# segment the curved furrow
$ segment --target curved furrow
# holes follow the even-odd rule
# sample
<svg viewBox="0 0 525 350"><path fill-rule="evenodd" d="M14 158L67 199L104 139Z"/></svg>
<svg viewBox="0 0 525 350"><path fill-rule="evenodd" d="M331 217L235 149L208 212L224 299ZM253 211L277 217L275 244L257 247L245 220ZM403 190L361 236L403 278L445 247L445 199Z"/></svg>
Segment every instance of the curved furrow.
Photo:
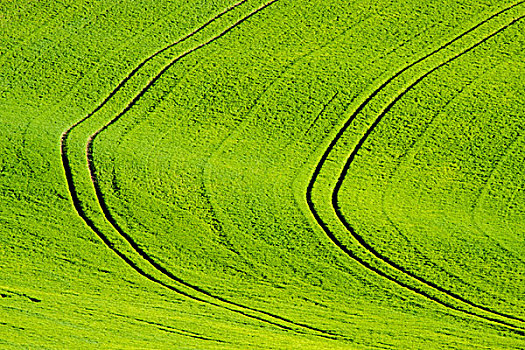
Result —
<svg viewBox="0 0 525 350"><path fill-rule="evenodd" d="M140 275L152 282L188 298L195 301L222 308L242 315L280 328L286 330L298 332L296 329L276 322L271 321L261 317L243 312L242 310L234 309L189 294L183 290L166 283L153 276L140 267L126 255L120 251L108 237L98 229L95 223L88 217L83 209L72 179L72 175L67 156L62 153L62 161L65 166L65 170L68 175L67 180L74 207L78 214L92 231L100 238L107 247L128 265ZM324 336L331 339L335 337L332 336Z"/></svg>
<svg viewBox="0 0 525 350"><path fill-rule="evenodd" d="M116 88L88 115L74 124L61 135L61 156L68 187L75 209L91 230L95 232L108 248L138 273L149 280L193 300L222 308L265 323L302 334L305 333L329 339L344 339L343 336L328 331L304 324L261 310L230 301L183 280L173 274L147 254L137 243L137 242L120 227L110 212L105 202L98 179L93 156L93 145L96 137L117 121L135 105L150 87L172 66L191 53L210 44L228 33L239 25L279 0L273 0L259 7L233 24L216 36L176 57L151 79L146 85L127 105L118 115L108 122L89 137L86 147L86 155L91 181L95 190L96 199L106 220L144 261L158 272L169 279L204 296L199 297L164 282L146 272L116 247L114 243L104 234L88 216L84 210L74 183L72 170L68 156L68 138L72 131L100 110L146 63L162 52L189 38L204 28L213 21L248 0L242 0L219 14L191 33L174 43L158 51L142 62L120 82ZM206 300L206 297L216 301ZM247 311L259 314L255 315Z"/></svg>
<svg viewBox="0 0 525 350"><path fill-rule="evenodd" d="M513 332L525 336L525 330L507 321L470 311L466 309L456 307L431 295L425 291L398 280L373 266L355 254L338 239L321 217L314 204L312 198L313 188L323 166L340 138L357 116L371 100L391 82L412 67L441 51L497 16L525 2L521 1L496 13L433 51L401 69L377 88L361 103L332 140L320 159L312 175L306 191L306 198L308 206L318 224L333 243L349 256L365 267L385 278L401 286L425 297L441 305L454 310L508 327ZM504 30L525 16L521 16L463 51L437 66L419 78L394 99L382 112L363 136L349 157L338 180L332 196L332 204L339 220L352 235L356 241L378 259L389 265L393 268L417 280L421 283L445 294L455 300L460 301L474 308L485 312L512 320L525 322L520 318L495 311L467 300L456 294L412 274L379 253L360 236L355 231L343 216L337 202L337 195L350 166L358 151L372 131L396 102L418 83L433 72L483 43Z"/></svg>
<svg viewBox="0 0 525 350"><path fill-rule="evenodd" d="M332 204L338 217L346 228L350 231L356 240L376 257L398 270L422 283L450 296L471 306L496 315L522 322L525 322L524 319L508 314L496 311L482 305L479 305L467 299L432 282L418 276L407 270L402 266L394 262L380 253L363 239L363 237L356 233L344 216L338 203L338 195L344 179L347 174L351 164L354 160L359 150L372 132L389 111L400 99L420 82L435 71L475 48L521 19L525 16L521 16L469 48L451 58L437 66L420 77L399 94L395 98L380 114L377 118L367 130L350 155L335 185L332 197Z"/></svg>
<svg viewBox="0 0 525 350"><path fill-rule="evenodd" d="M51 115L69 102L68 100L73 92L78 90L81 85L81 82L85 80L89 80L90 76L98 72L100 66L105 64L104 62L112 58L111 55L109 57L105 56L103 60L97 63L91 72L78 80L70 87L67 93L61 96L61 101L48 111L48 114ZM190 37L190 35L186 35L167 47L154 53L146 58L144 62L141 62L139 68L145 65L149 61L166 50L184 41ZM126 82L136 74L139 69L135 68L122 80L114 90L119 90L124 86ZM191 35L195 34L213 21L220 17L225 13L219 13L203 25L192 32ZM146 37L149 31L157 27L167 20L164 19L157 23L142 33L142 38ZM24 144L27 138L26 135L33 122L31 119L23 133ZM116 47L111 52L113 53L118 52L122 48L126 46L128 42L126 42ZM248 0L245 0L233 5L234 8ZM100 103L103 105L111 98L108 98ZM87 119L97 111L94 111L84 119ZM137 41L138 39L134 38L132 42ZM113 95L117 92L116 91L112 91ZM68 129L67 132L73 131ZM75 127L71 126L70 129ZM82 119L79 124L83 121ZM1 67L1 60L0 65Z"/></svg>
<svg viewBox="0 0 525 350"><path fill-rule="evenodd" d="M337 97L339 93L339 91L336 91L329 100L329 101L324 104L321 110L316 116L309 126L308 128L304 134L307 135L310 131L311 129L316 123L319 119L324 113L328 107L328 106L332 104L333 102Z"/></svg>
<svg viewBox="0 0 525 350"><path fill-rule="evenodd" d="M72 130L95 114L130 80L144 65L163 52L185 41L205 28L210 24L235 8L246 2L248 0L241 0L241 1L224 10L190 33L180 39L169 45L153 53L140 63L126 76L119 83L105 99L91 112L83 118L72 125L62 134L61 145L65 144Z"/></svg>

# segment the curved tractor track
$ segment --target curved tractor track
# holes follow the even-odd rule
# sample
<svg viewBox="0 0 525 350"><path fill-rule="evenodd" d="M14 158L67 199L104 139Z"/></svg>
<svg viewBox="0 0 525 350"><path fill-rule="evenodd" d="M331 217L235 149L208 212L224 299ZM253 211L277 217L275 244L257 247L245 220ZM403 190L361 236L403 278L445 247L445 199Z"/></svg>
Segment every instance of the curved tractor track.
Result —
<svg viewBox="0 0 525 350"><path fill-rule="evenodd" d="M223 11L189 34L149 56L130 72L98 106L90 113L67 129L62 135L60 145L61 157L68 188L75 210L87 225L103 242L112 251L127 264L138 273L149 280L170 290L196 301L222 308L285 330L292 331L302 334L309 334L329 339L344 339L343 336L328 331L304 324L261 310L234 302L213 294L176 276L157 262L142 249L133 238L120 227L108 209L98 180L97 171L93 157L93 145L97 136L117 121L134 106L150 87L172 66L186 56L224 36L239 25L279 0L273 0L262 5L231 25L219 34L174 58L158 72L126 106L118 115L108 122L89 137L86 147L86 155L88 168L96 197L104 218L119 234L142 260L159 273L182 287L177 287L164 282L143 269L112 242L110 238L101 231L83 208L74 180L70 159L68 155L68 139L74 129L89 119L96 113L149 61L161 53L193 36L214 21L248 0L242 0ZM195 291L198 296L189 294ZM186 292L184 288L188 289L192 292Z"/></svg>
<svg viewBox="0 0 525 350"><path fill-rule="evenodd" d="M497 16L525 2L521 1L500 11L476 25L430 53L401 69L377 88L363 101L346 121L321 157L313 173L306 190L306 199L308 206L316 221L333 243L347 255L363 266L384 278L389 280L402 287L420 295L450 309L500 325L517 334L525 336L525 328L516 325L513 321L525 322L522 318L494 310L466 299L455 293L412 273L381 254L368 243L355 230L345 218L338 203L338 194L344 179L359 150L363 145L371 133L393 106L397 102L409 91L425 78L437 70L472 50L525 17L520 16L469 47L426 72L398 94L380 113L359 141L348 158L339 177L332 193L331 204L338 218L344 226L361 247L365 249L377 259L394 269L416 280L421 284L441 293L463 305L459 307L432 295L419 287L415 287L388 274L364 260L339 240L324 221L314 205L312 197L313 188L323 167L338 141L356 117L372 99L390 83L407 70L439 52Z"/></svg>

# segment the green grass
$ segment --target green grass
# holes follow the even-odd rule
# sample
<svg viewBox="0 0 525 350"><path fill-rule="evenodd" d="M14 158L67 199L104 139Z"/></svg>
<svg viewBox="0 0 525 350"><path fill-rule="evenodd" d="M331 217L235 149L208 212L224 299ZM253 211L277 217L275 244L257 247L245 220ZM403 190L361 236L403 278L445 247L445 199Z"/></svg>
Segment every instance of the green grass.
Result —
<svg viewBox="0 0 525 350"><path fill-rule="evenodd" d="M115 2L3 2L0 11L0 348L265 349L521 349L525 347L524 181L524 60L525 4L502 1L393 2L379 1L261 1L188 3L177 1L123 1Z"/></svg>

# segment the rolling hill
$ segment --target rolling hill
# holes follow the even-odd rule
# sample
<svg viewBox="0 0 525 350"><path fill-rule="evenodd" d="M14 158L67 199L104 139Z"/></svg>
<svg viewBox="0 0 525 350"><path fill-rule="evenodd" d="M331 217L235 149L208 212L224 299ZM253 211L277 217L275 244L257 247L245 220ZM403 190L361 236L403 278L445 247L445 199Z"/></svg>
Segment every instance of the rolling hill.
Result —
<svg viewBox="0 0 525 350"><path fill-rule="evenodd" d="M173 1L20 1L0 2L0 288L0 349L525 349L525 150L525 59L525 3L502 1L322 1L258 0L190 2Z"/></svg>

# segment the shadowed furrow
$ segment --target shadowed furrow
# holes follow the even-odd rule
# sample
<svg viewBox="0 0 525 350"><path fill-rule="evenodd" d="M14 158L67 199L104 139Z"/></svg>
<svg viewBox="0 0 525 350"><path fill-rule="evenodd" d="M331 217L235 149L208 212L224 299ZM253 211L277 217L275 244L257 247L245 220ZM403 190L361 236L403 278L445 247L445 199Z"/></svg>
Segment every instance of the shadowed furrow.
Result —
<svg viewBox="0 0 525 350"><path fill-rule="evenodd" d="M120 113L89 137L86 147L86 156L92 184L95 190L96 197L105 219L144 261L165 277L211 299L225 304L221 304L194 296L180 289L167 284L147 273L122 252L118 250L108 237L103 234L82 208L81 201L76 190L68 154L67 140L73 130L87 120L103 107L126 83L132 76L150 60L157 55L171 47L189 38L204 28L213 21L246 1L243 0L224 11L185 37L155 53L142 62L129 74L119 84L102 103L95 108L91 113L73 125L63 133L61 140L61 156L69 190L75 209L79 215L86 223L101 239L108 247L137 272L151 281L194 300L223 308L286 330L302 333L306 331L314 331L310 334L330 339L341 338L339 335L301 323L296 322L280 316L233 302L204 290L197 286L183 280L173 274L153 259L138 245L136 241L121 228L111 214L106 204L98 181L96 169L93 157L93 145L97 136L121 118L124 114L128 112L145 93L168 69L188 55L224 36L239 25L279 0L274 0L266 3L234 23L218 35L176 57L149 81L146 85L127 105ZM262 316L254 315L241 310L257 313ZM269 317L276 321L272 321L262 317ZM278 322L282 322L289 325L284 325Z"/></svg>
<svg viewBox="0 0 525 350"><path fill-rule="evenodd" d="M508 327L512 331L521 335L525 335L525 331L512 323L457 307L439 299L420 289L398 280L373 266L355 254L337 238L320 216L312 200L312 192L315 183L325 162L338 141L356 117L373 98L391 82L412 67L444 49L493 18L523 3L522 1L495 14L423 57L401 69L371 93L359 106L341 128L322 156L314 171L307 188L306 195L308 206L315 219L330 239L335 244L349 256L367 268L399 285L425 297L446 307ZM366 242L361 236L357 234L344 217L337 202L337 194L352 162L358 151L372 131L391 108L399 99L418 83L433 72L480 45L518 21L524 16L514 19L514 20L460 53L435 67L420 77L400 94L386 107L361 139L351 154L338 180L332 196L332 204L338 218L357 241L363 247L378 259L386 263L395 269L417 280L423 284L445 294L449 297L466 304L476 309L512 320L523 322L520 318L496 311L468 300L435 284L415 275L384 257Z"/></svg>

